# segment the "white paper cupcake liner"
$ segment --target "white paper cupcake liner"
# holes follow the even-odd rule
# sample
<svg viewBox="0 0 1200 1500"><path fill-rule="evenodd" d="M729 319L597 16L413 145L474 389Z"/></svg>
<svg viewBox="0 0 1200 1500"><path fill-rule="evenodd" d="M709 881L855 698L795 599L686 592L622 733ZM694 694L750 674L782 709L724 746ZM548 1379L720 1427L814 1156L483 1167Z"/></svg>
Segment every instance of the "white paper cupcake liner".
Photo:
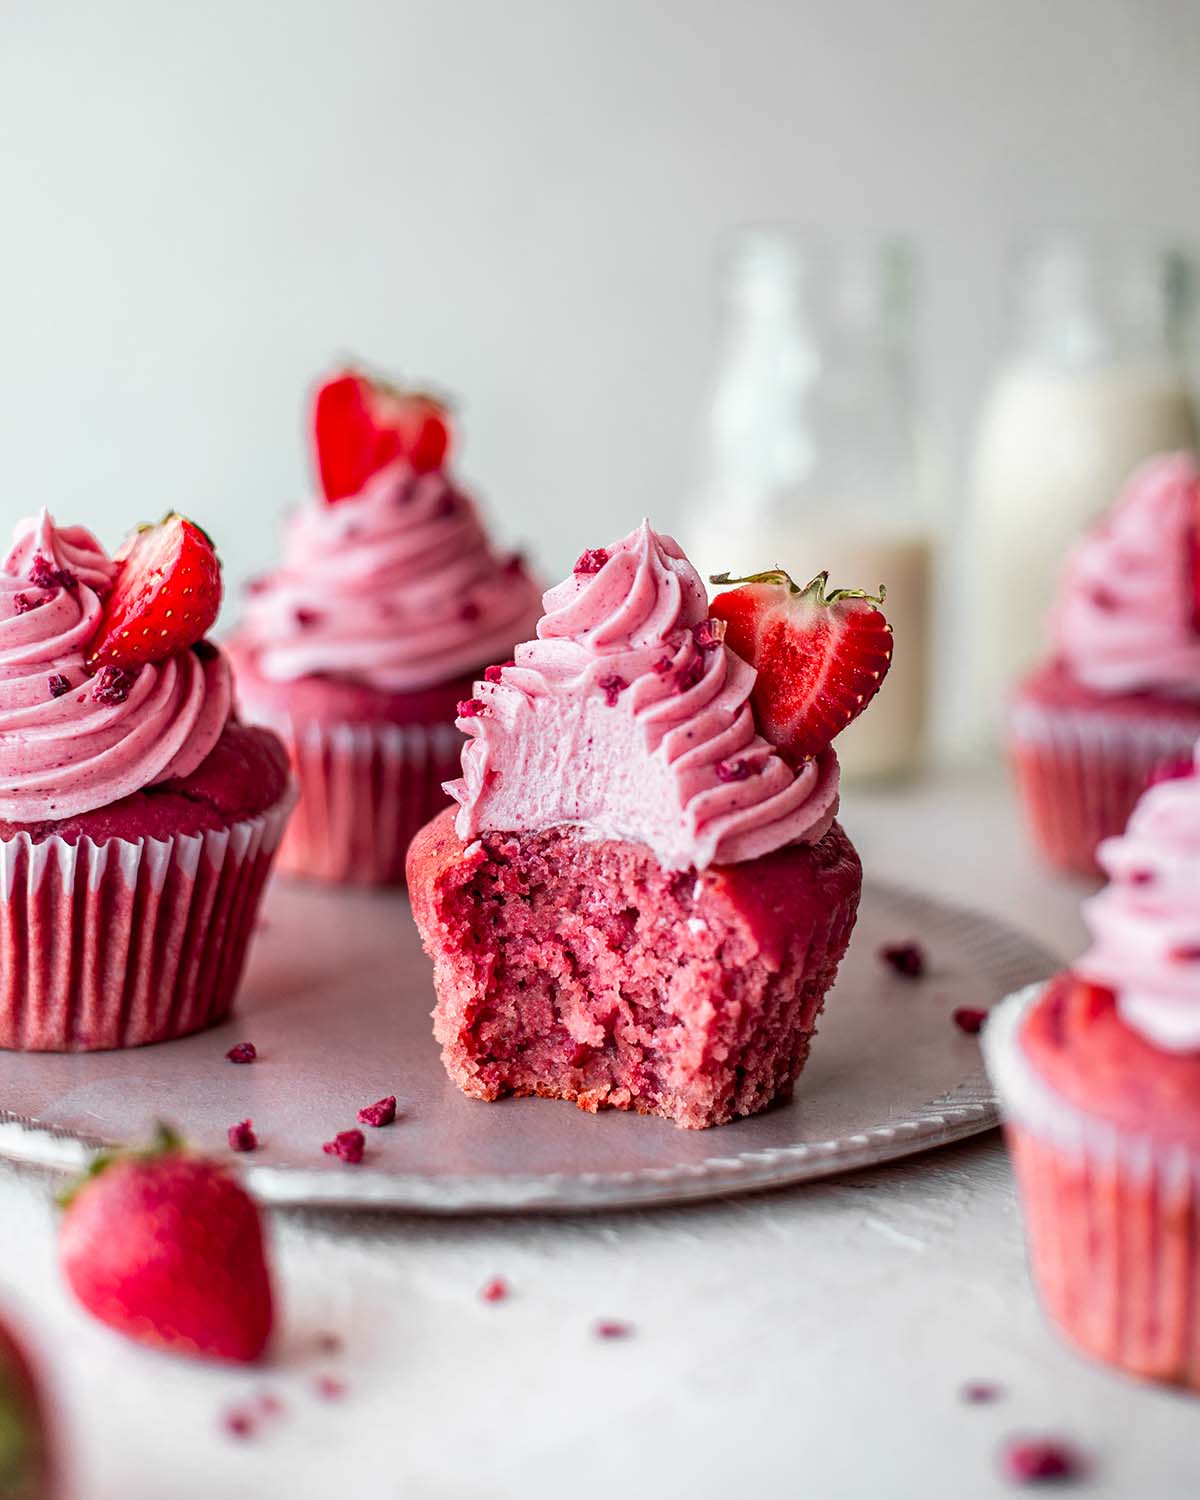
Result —
<svg viewBox="0 0 1200 1500"><path fill-rule="evenodd" d="M463 736L452 724L412 725L319 724L274 717L266 721L285 740L300 790L300 800L280 850L279 868L286 873L329 881L375 885L402 883L407 847L418 830L449 803L441 784L459 775Z"/></svg>
<svg viewBox="0 0 1200 1500"><path fill-rule="evenodd" d="M1020 1047L1019 1030L1028 1009L1045 987L1040 985L1011 997L992 1014L982 1036L985 1059L1005 1115L1006 1130L1023 1202L1032 1268L1045 1309L1068 1337L1092 1355L1140 1376L1200 1389L1200 1152L1181 1142L1125 1130L1062 1099L1037 1074Z"/></svg>
<svg viewBox="0 0 1200 1500"><path fill-rule="evenodd" d="M0 1048L21 1050L84 1051L130 1047L187 1035L228 1016L241 976L261 894L294 800L291 790L275 807L223 829L168 838L69 842L55 835L36 843L26 832L0 842Z"/></svg>
<svg viewBox="0 0 1200 1500"><path fill-rule="evenodd" d="M1043 982L1016 993L992 1010L982 1035L983 1056L1006 1120L1019 1125L1075 1159L1086 1157L1098 1164L1120 1162L1122 1169L1140 1177L1154 1170L1173 1181L1191 1175L1200 1183L1200 1152L1191 1151L1186 1144L1123 1130L1102 1117L1077 1108L1043 1081L1025 1056L1019 1042L1019 1029L1029 1010L1046 986Z"/></svg>
<svg viewBox="0 0 1200 1500"><path fill-rule="evenodd" d="M1176 758L1190 757L1200 733L1200 714L1183 712L1169 719L1104 714L1102 710L1060 709L1023 701L1012 706L1009 723L1009 749L1031 830L1049 861L1058 867L1080 873L1096 874L1094 852L1102 839L1121 833L1135 804L1159 766Z"/></svg>

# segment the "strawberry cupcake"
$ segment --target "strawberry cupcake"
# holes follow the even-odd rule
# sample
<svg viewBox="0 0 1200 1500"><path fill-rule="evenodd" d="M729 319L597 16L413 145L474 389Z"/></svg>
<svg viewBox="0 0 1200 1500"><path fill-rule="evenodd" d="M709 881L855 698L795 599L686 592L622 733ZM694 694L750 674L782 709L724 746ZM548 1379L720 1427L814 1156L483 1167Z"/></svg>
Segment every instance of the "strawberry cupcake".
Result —
<svg viewBox="0 0 1200 1500"><path fill-rule="evenodd" d="M859 858L837 822L838 762L830 741L874 694L890 662L891 634L873 599L826 591L823 575L803 591L775 572L709 602L701 579L675 543L644 525L610 548L584 552L570 578L546 594L536 638L515 648L515 661L490 668L461 707L462 777L448 787L459 807L438 816L415 838L409 854L408 881L415 919L433 964L437 999L433 1026L449 1076L472 1098L535 1095L638 1111L698 1129L757 1112L791 1092L855 922L861 884Z"/></svg>
<svg viewBox="0 0 1200 1500"><path fill-rule="evenodd" d="M45 1404L31 1364L19 1341L4 1324L0 1322L0 1496L5 1500L51 1500L60 1493Z"/></svg>
<svg viewBox="0 0 1200 1500"><path fill-rule="evenodd" d="M1094 853L1102 839L1121 833L1139 796L1159 768L1189 756L1200 731L1200 473L1190 454L1157 457L1137 471L1109 517L1078 544L1065 565L1059 598L1052 616L1053 656L1017 689L1009 717L1009 751L1035 843L1049 862L1063 870L1088 875L1099 874Z"/></svg>
<svg viewBox="0 0 1200 1500"><path fill-rule="evenodd" d="M405 852L413 833L447 801L441 785L457 766L462 736L452 727L458 702L470 696L473 676L534 628L539 595L518 554L498 554L486 534L476 504L447 473L450 433L446 412L426 397L401 393L355 374L343 374L319 388L313 412L320 495L289 518L282 567L251 585L243 621L230 647L237 666L239 698L248 717L276 729L287 744L300 786L300 802L281 849L280 867L293 874L340 882L383 884L403 881Z"/></svg>
<svg viewBox="0 0 1200 1500"><path fill-rule="evenodd" d="M224 1019L231 1009L262 889L288 813L291 795L284 748L270 732L241 726L232 715L229 661L205 639L221 598L220 568L210 541L192 523L176 516L136 533L113 559L83 527L58 528L46 512L17 526L14 543L0 570L0 1047L25 1050L89 1050L131 1046L181 1036Z"/></svg>
<svg viewBox="0 0 1200 1500"><path fill-rule="evenodd" d="M1067 1335L1091 1354L1140 1375L1200 1388L1200 775L1195 764L1189 773L1161 781L1142 795L1124 836L1103 842L1098 856L1112 883L1084 905L1093 945L1072 969L1038 991L1009 999L992 1017L983 1034L986 1058L1001 1101L1026 1213L1032 1263L1046 1309Z"/></svg>

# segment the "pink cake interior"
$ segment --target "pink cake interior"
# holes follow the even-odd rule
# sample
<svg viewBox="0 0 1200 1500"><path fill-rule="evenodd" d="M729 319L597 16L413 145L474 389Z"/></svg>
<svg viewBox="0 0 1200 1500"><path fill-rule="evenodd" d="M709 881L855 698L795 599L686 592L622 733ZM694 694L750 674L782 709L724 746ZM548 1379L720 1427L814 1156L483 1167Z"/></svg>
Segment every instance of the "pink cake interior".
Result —
<svg viewBox="0 0 1200 1500"><path fill-rule="evenodd" d="M408 880L415 916L434 963L438 998L434 1025L448 1071L465 1092L482 1100L527 1093L572 1100L588 1111L610 1106L659 1115L695 1129L760 1111L789 1092L806 1059L816 1019L850 938L861 888L861 868L852 846L837 824L816 846L793 846L741 865L671 873L641 844L587 840L567 827L522 836L494 834L464 848L448 810L420 832L409 853Z"/></svg>

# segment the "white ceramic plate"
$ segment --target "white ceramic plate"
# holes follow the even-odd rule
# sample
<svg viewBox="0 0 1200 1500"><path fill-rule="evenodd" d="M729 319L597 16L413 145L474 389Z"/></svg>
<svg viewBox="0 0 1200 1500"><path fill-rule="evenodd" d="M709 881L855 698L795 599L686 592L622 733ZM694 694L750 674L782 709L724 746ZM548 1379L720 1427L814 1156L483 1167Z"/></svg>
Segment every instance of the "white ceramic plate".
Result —
<svg viewBox="0 0 1200 1500"><path fill-rule="evenodd" d="M143 1140L155 1118L171 1120L198 1148L225 1153L227 1126L250 1116L262 1143L259 1152L234 1158L262 1201L451 1213L504 1210L571 1210L681 1201L788 1184L894 1159L985 1130L997 1123L996 1104L982 1067L977 1040L951 1024L955 1006L985 1007L1055 969L1048 952L1001 924L889 886L867 882L857 931L793 1100L758 1117L705 1132L683 1132L662 1121L611 1112L592 1117L560 1102L529 1099L486 1104L464 1098L445 1078L431 1033L432 981L403 895L332 891L279 882L271 888L237 1018L231 1025L182 1041L133 1051L75 1056L0 1053L0 1155L57 1168L76 1169L94 1148ZM391 1092L400 1099L401 1116L392 1127L369 1131L366 1161L352 1167L322 1153L322 1142L354 1124L357 1108ZM880 945L914 937L929 951L930 971L918 982L895 975L877 959ZM249 1067L230 1064L224 1054L239 1039L254 1042L260 1060Z"/></svg>

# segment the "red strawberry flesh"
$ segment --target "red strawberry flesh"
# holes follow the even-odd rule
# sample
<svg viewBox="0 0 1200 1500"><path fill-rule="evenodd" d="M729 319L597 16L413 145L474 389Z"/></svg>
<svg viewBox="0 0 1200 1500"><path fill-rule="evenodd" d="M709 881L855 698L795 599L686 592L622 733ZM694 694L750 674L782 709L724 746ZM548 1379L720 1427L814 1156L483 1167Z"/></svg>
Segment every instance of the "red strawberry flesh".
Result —
<svg viewBox="0 0 1200 1500"><path fill-rule="evenodd" d="M720 574L711 581L743 585L717 596L710 607L713 616L725 622L725 644L757 669L752 702L758 726L765 737L795 762L818 755L861 713L879 689L890 666L893 647L891 630L878 606L884 599L853 590L827 590L827 574L820 574L804 588L797 587L785 572L773 571L739 581Z"/></svg>
<svg viewBox="0 0 1200 1500"><path fill-rule="evenodd" d="M222 594L220 564L210 539L193 522L173 513L157 526L143 528L130 537L116 555L118 570L88 655L92 669L108 666L126 668L165 660L198 644L217 620Z"/></svg>
<svg viewBox="0 0 1200 1500"><path fill-rule="evenodd" d="M258 1209L252 1199L219 1165L170 1146L146 1154L121 1156L101 1165L71 1197L60 1227L59 1246L62 1269L77 1299L100 1321L136 1341L181 1354L243 1362L256 1361L264 1352L273 1324L273 1298Z"/></svg>
<svg viewBox="0 0 1200 1500"><path fill-rule="evenodd" d="M345 371L321 384L314 399L313 424L319 482L326 500L332 503L358 494L372 476L401 456L420 474L443 466L450 445L451 433L448 413L443 405L428 395L402 390L354 371Z"/></svg>

